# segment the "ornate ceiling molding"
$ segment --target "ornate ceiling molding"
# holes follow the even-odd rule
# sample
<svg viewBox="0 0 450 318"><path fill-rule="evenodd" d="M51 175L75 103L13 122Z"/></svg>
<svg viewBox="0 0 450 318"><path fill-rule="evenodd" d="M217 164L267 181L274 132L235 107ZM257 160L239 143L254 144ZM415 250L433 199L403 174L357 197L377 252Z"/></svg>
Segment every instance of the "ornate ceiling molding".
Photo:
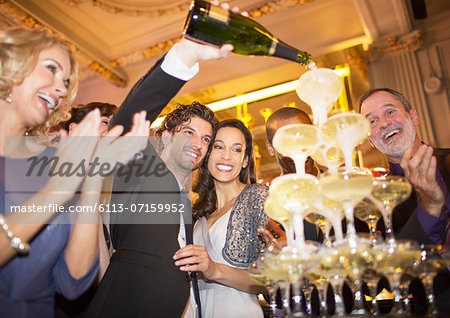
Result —
<svg viewBox="0 0 450 318"><path fill-rule="evenodd" d="M135 1L127 0L63 0L70 5L77 5L81 3L89 1L93 5L113 14L122 14L130 16L143 16L158 17L164 15L182 12L187 12L190 2L189 0L174 0L170 1L162 0L133 0Z"/></svg>
<svg viewBox="0 0 450 318"><path fill-rule="evenodd" d="M415 30L407 34L397 37L398 36L393 36L373 44L369 49L368 56L370 61L376 61L385 55L393 52L402 51L417 51L423 46L423 42L420 30Z"/></svg>
<svg viewBox="0 0 450 318"><path fill-rule="evenodd" d="M253 19L272 14L276 12L284 10L290 8L297 7L317 0L270 0L265 4L257 8L251 9L248 11L249 15Z"/></svg>
<svg viewBox="0 0 450 318"><path fill-rule="evenodd" d="M117 68L138 63L150 58L167 52L173 44L180 40L180 36L158 43L154 45L131 53L111 61L106 65L90 57L78 48L76 53L80 66L80 81L98 74L117 85L123 88L127 84L126 80L115 74L110 68ZM120 13L131 15L152 15L159 16L165 14L183 11L187 12L191 0L177 0L173 1L151 0L62 0L66 3L73 6L88 2L111 12L119 14ZM24 26L32 28L47 28L23 10L7 0L0 0L0 27L4 28L12 26ZM316 0L269 0L264 4L256 8L248 10L249 16L254 19L269 15L282 10L303 5L310 2L314 2Z"/></svg>
<svg viewBox="0 0 450 318"><path fill-rule="evenodd" d="M76 5L77 5L83 2L89 1L91 0L62 0L69 5L73 6Z"/></svg>
<svg viewBox="0 0 450 318"><path fill-rule="evenodd" d="M100 0L92 0L92 4L105 10L112 13L119 14L124 14L132 16L144 16L157 17L168 14L172 14L182 12L187 12L190 2L181 1L185 3L179 3L180 1L164 1L166 2L155 1L159 3L153 4L147 4L146 6L144 1L137 1L143 3L139 4L130 4L128 0L127 3L119 3L122 1Z"/></svg>
<svg viewBox="0 0 450 318"><path fill-rule="evenodd" d="M7 0L0 0L0 14L3 21L8 21L8 25L12 27L15 26L22 26L30 28L45 29L50 31L25 12L11 3Z"/></svg>
<svg viewBox="0 0 450 318"><path fill-rule="evenodd" d="M166 52L175 43L180 40L181 36L157 44L121 57L110 62L110 65L114 67L122 67L139 62ZM257 8L252 9L248 11L250 17L254 19L269 15L282 10L303 5L310 2L314 2L316 0L272 0L267 3Z"/></svg>
<svg viewBox="0 0 450 318"><path fill-rule="evenodd" d="M53 33L58 33L50 29L42 24L27 13L7 0L0 0L0 27L3 28L17 26L46 30ZM125 87L127 83L125 80L119 77L104 66L99 62L91 58L79 49L77 47L75 52L76 58L80 65L79 71L80 75L80 81L93 76L93 73L97 73L106 79L121 87ZM59 35L65 37L63 33Z"/></svg>
<svg viewBox="0 0 450 318"><path fill-rule="evenodd" d="M110 65L114 67L123 67L128 65L137 63L152 57L166 52L177 42L181 39L181 36L174 38L167 41L161 42L153 46L140 50L135 51L132 53L119 58L112 61L110 61Z"/></svg>
<svg viewBox="0 0 450 318"><path fill-rule="evenodd" d="M90 1L94 5L107 11L114 14L122 14L132 16L147 16L156 17L168 14L172 14L187 11L192 0L165 1L157 0L136 0L132 1L128 0L63 0L70 5L78 5L78 4ZM288 8L299 6L316 0L269 0L267 3L258 8L249 10L249 15L254 18L260 17L269 14Z"/></svg>

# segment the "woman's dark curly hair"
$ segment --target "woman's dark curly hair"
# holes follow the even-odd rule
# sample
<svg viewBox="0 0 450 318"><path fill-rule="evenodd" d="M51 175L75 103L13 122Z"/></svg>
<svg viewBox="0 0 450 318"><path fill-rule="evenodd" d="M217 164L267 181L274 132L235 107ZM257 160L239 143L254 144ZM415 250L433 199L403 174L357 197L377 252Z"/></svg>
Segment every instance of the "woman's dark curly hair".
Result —
<svg viewBox="0 0 450 318"><path fill-rule="evenodd" d="M171 112L167 115L160 127L155 131L155 136L157 137L159 150L162 151L163 145L161 139L162 133L166 130L171 133L181 130L182 124L186 122L190 122L191 118L196 116L209 122L213 128L217 121L213 111L204 105L196 101L192 102L194 103L188 105L178 104L176 108Z"/></svg>
<svg viewBox="0 0 450 318"><path fill-rule="evenodd" d="M229 127L235 128L240 130L244 136L245 140L245 155L248 159L248 163L246 167L241 169L239 176L239 180L243 183L255 183L256 179L254 171L253 144L253 140L252 135L248 128L239 120L235 119L228 119L222 121L215 125L214 130L214 135L210 144L204 160L201 164L197 178L197 181L192 190L198 194L198 198L193 207L194 217L196 220L204 216L207 217L217 209L217 197L215 189L214 180L208 168L208 162L210 154L214 144L214 140L218 131L222 128Z"/></svg>
<svg viewBox="0 0 450 318"><path fill-rule="evenodd" d="M71 123L75 123L77 124L81 122L87 114L93 110L98 108L100 111L100 115L106 117L110 117L115 113L118 108L116 105L102 102L92 102L85 105L82 104L71 107L69 112L70 118L69 120L58 123L58 127L65 129L67 132Z"/></svg>

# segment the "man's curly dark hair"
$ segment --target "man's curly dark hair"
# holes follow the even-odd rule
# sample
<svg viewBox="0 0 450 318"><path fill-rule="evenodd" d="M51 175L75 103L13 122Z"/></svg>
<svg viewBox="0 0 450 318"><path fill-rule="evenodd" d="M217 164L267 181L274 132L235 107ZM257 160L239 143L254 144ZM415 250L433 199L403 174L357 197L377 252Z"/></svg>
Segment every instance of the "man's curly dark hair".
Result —
<svg viewBox="0 0 450 318"><path fill-rule="evenodd" d="M160 127L156 130L155 135L158 139L158 145L161 151L163 147L161 140L162 133L166 130L171 133L181 130L181 125L186 122L189 123L192 117L198 117L210 123L213 128L217 122L218 122L212 110L200 103L196 101L192 103L187 105L182 104L178 104L176 108L171 112L167 115Z"/></svg>

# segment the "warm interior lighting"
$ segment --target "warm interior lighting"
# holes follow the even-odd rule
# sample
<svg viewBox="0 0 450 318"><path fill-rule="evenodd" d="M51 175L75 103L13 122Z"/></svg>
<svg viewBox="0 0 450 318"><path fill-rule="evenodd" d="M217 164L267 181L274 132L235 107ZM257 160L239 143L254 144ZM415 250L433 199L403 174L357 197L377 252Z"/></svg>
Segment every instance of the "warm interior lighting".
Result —
<svg viewBox="0 0 450 318"><path fill-rule="evenodd" d="M294 80L285 83L258 90L222 100L207 104L205 105L208 107L214 112L215 112L231 108L247 103L253 102L287 93L295 90L297 86L298 80ZM338 68L333 71L341 78L349 75L350 73L348 66L348 67ZM165 116L157 118L152 124L151 128L159 127L162 123L165 118Z"/></svg>
<svg viewBox="0 0 450 318"><path fill-rule="evenodd" d="M247 93L242 95L229 98L215 102L207 104L205 105L208 107L214 112L215 112L235 107L239 105L260 100L290 92L295 90L297 85L298 80L292 81L270 87L255 91ZM165 117L166 116L157 118L152 124L151 127L152 129L161 125Z"/></svg>
<svg viewBox="0 0 450 318"><path fill-rule="evenodd" d="M152 129L153 128L159 127L162 123L164 120L166 116L161 116L163 117L159 117L152 122L154 123L152 123L150 128Z"/></svg>
<svg viewBox="0 0 450 318"><path fill-rule="evenodd" d="M334 71L338 76L342 78L342 77L349 76L350 74L350 70L348 65L343 65L345 66L337 66L335 70Z"/></svg>
<svg viewBox="0 0 450 318"><path fill-rule="evenodd" d="M347 94L349 91L351 85L350 80L350 70L349 66L346 62L345 64L336 66L334 72L341 78L343 85L344 88L340 96L339 95L338 104L340 109L345 111L349 111L349 103Z"/></svg>
<svg viewBox="0 0 450 318"><path fill-rule="evenodd" d="M234 107L241 104L248 103L275 96L283 94L295 90L297 85L298 80L292 81L270 87L255 91L251 92L238 96L229 98L219 101L208 104L205 105L215 112L223 110Z"/></svg>

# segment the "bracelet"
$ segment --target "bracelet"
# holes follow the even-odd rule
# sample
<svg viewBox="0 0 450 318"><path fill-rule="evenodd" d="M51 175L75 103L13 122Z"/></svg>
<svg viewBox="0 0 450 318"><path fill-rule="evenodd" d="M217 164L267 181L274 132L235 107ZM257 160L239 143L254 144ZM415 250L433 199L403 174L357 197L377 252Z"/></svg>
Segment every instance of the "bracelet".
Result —
<svg viewBox="0 0 450 318"><path fill-rule="evenodd" d="M19 237L14 235L12 231L10 230L8 225L6 222L5 218L0 214L0 226L3 230L9 239L10 241L10 247L17 251L17 252L21 254L25 254L28 253L29 249L29 244L27 243L22 242L22 241Z"/></svg>

